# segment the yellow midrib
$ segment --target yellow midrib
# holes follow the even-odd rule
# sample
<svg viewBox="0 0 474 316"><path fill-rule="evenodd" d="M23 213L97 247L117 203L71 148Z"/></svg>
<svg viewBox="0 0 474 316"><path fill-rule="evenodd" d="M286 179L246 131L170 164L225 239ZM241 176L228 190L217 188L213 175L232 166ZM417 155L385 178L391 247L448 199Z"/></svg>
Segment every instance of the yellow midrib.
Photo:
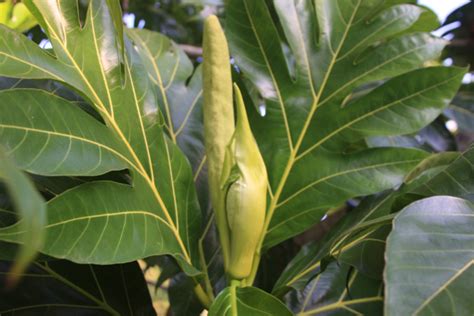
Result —
<svg viewBox="0 0 474 316"><path fill-rule="evenodd" d="M381 296L372 296L374 297L369 297L357 299L354 299L346 301L341 301L343 302L338 301L335 303L330 304L325 306L302 312L297 314L297 316L303 316L316 315L316 314L336 309L343 309L347 307L347 306L359 304L370 303L379 301L383 301L383 297Z"/></svg>
<svg viewBox="0 0 474 316"><path fill-rule="evenodd" d="M169 104L165 89L158 66L155 61L153 55L146 44L142 40L140 36L134 37L141 43L141 47L146 50L146 54L152 66L158 80L158 84L157 84L163 98L164 105L167 117L168 123L168 130L171 137L174 143L176 143L176 137L171 116Z"/></svg>
<svg viewBox="0 0 474 316"><path fill-rule="evenodd" d="M269 209L265 220L264 233L259 244L260 248L262 246L267 231L274 212L277 206L279 198L282 192L295 161L298 152L310 123L318 106L319 100L326 85L339 53L347 36L361 0L359 0L356 7L353 12L350 21L349 21L336 51L332 54L332 58L322 82L321 86L311 106L311 110L306 119L303 127L296 144L290 154L288 161L273 198L270 203Z"/></svg>
<svg viewBox="0 0 474 316"><path fill-rule="evenodd" d="M293 148L292 138L290 129L282 96L278 86L269 62L264 50L256 29L252 19L248 8L247 1L243 1L245 10L250 23L252 29L263 56L266 65L273 82L274 82L275 91L276 91L281 108L282 114L284 120L285 128L288 140L290 150L294 149Z"/></svg>
<svg viewBox="0 0 474 316"><path fill-rule="evenodd" d="M183 252L184 257L188 263L192 262L175 225L154 183L150 178L143 166L140 160L114 119L107 111L105 106L102 101L73 57L65 45L47 20L44 19L48 29L51 31L51 35L55 37L58 43L86 85L93 96L97 105L108 121L116 132L118 137L120 138L136 162L137 171L144 178L151 188L153 193L164 213L174 235Z"/></svg>

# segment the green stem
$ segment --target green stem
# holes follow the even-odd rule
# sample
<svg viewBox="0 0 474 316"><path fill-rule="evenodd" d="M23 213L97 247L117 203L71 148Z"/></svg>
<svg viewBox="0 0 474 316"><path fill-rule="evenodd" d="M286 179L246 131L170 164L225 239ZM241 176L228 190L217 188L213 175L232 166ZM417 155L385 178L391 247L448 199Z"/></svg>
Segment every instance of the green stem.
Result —
<svg viewBox="0 0 474 316"><path fill-rule="evenodd" d="M212 301L203 289L201 285L200 284L196 284L195 288L194 286L194 291L199 300L203 305L205 307L208 309L209 309L212 303Z"/></svg>
<svg viewBox="0 0 474 316"><path fill-rule="evenodd" d="M241 285L241 281L233 279L231 281L230 291L231 297L231 315L234 316L238 316L237 303L237 299L236 288L240 286Z"/></svg>

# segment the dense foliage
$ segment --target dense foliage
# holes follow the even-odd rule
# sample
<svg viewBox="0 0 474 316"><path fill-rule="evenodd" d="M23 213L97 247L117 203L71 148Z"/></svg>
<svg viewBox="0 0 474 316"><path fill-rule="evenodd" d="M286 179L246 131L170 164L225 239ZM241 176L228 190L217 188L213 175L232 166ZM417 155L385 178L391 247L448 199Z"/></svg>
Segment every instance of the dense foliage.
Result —
<svg viewBox="0 0 474 316"><path fill-rule="evenodd" d="M79 10L76 1L23 0L53 47L45 50L17 30L0 24L0 260L0 314L79 314L146 315L155 313L137 260L145 259L150 266L157 264L162 269L156 287L170 278L169 299L173 315L197 315L206 308L210 315L311 315L322 314L405 315L430 313L468 315L474 311L470 290L474 276L474 202L474 148L468 144L463 152L455 151L458 145L444 124L448 118L456 120L460 129L472 132L472 117L459 110L473 107L460 93L449 109L467 69L441 66L438 60L447 42L428 33L438 26L432 12L407 0L226 1L224 26L234 64L232 77L242 91L250 125L268 173L264 226L254 270L245 287L230 285L222 267L222 259L208 187L203 121L203 90L202 69L178 45L160 33L144 29L126 29L122 22L122 9L116 0L92 0ZM340 218L322 238L305 238L300 250L293 241L335 217Z"/></svg>

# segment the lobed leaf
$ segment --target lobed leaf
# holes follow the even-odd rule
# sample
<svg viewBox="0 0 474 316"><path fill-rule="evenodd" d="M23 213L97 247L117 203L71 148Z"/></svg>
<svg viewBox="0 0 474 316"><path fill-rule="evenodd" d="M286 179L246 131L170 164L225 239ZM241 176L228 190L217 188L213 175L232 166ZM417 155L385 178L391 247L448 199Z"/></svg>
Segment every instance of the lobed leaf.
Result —
<svg viewBox="0 0 474 316"><path fill-rule="evenodd" d="M294 2L289 0L269 2L233 0L229 2L226 18L226 29L232 53L243 75L255 86L265 103L266 115L262 117L249 107L249 113L252 127L269 172L270 200L267 216L267 233L263 246L268 248L307 229L321 218L327 210L350 198L371 194L397 186L404 175L425 157L420 153L398 149L374 151L370 149L351 152L350 148L365 138L376 136L394 136L416 131L434 120L448 104L459 86L465 69L436 67L424 68L425 63L438 57L445 44L443 40L415 31L426 30L431 19L420 21L426 10L415 5L377 0L348 2L323 0ZM352 92L375 83L377 87L362 95Z"/></svg>
<svg viewBox="0 0 474 316"><path fill-rule="evenodd" d="M194 187L192 171L186 158L164 131L154 86L137 52L128 37L123 33L119 7L115 4L109 7L106 0L94 0L89 3L84 25L79 24L77 1L48 1L30 0L24 2L36 17L48 36L53 48L51 55L22 35L1 27L0 54L0 75L30 79L52 79L66 84L82 96L100 116L105 126L91 119L70 105L56 109L67 102L55 99L52 106L37 92L30 92L30 98L40 95L36 111L52 114L49 121L41 123L41 127L50 131L65 131L64 119L73 120L78 117L77 125L72 122L70 135L85 136L112 146L116 152L98 151L105 154L101 170L92 170L99 160L85 161L98 156L97 148L88 147L86 160L80 150L70 151L62 165L60 159L65 156L64 149L57 151L59 167L55 169L53 160L46 164L48 149L66 147L69 138L50 137L43 150L38 149L38 162L31 171L37 174L72 175L91 175L124 168L128 169L133 180L131 186L108 182L94 181L66 191L48 203L48 241L54 241L43 248L43 252L78 262L90 262L105 264L132 261L147 255L173 254L186 272L197 275L197 244L201 216ZM1 141L15 146L21 134L10 134ZM24 233L19 229L11 231L10 241L17 241ZM31 163L26 156L18 154L27 168ZM24 91L11 92L20 96ZM21 104L24 112L27 105ZM96 197L92 201L89 194Z"/></svg>

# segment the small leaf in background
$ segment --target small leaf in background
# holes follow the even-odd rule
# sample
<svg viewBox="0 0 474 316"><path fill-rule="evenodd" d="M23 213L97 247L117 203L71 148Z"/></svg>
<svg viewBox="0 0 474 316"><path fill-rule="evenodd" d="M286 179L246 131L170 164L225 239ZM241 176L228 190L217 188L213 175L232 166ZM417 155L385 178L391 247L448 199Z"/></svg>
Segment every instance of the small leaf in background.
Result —
<svg viewBox="0 0 474 316"><path fill-rule="evenodd" d="M440 170L438 167L434 169L439 173L435 174L431 174L431 177L425 177L425 181L420 185L419 181L414 181L407 190L424 196L443 195L447 195L454 196L469 200L474 201L474 146L473 145L452 162Z"/></svg>
<svg viewBox="0 0 474 316"><path fill-rule="evenodd" d="M364 199L358 206L343 217L329 232L322 240L306 244L288 265L274 286L273 293L280 296L292 289L302 293L305 298L304 290L309 282L326 269L327 261L340 260L353 264L369 275L380 278L379 272L384 268L378 265L383 262L383 250L385 246L384 242L386 234L383 227L379 230L369 230L367 234L353 236L350 232L372 220L376 220L389 214L396 195L393 191L388 191L381 194ZM365 245L375 251L373 257L370 252L364 256ZM374 271L367 273L366 269L372 269L375 267Z"/></svg>
<svg viewBox="0 0 474 316"><path fill-rule="evenodd" d="M471 202L458 198L446 196L437 196L414 202L401 211L394 220L394 227L387 240L387 251L386 256L387 264L385 272L385 314L390 315L427 315L435 313L442 315L471 315L473 310L472 295L472 285L474 278L474 206Z"/></svg>
<svg viewBox="0 0 474 316"><path fill-rule="evenodd" d="M21 238L17 241L22 245L19 249L14 263L8 276L7 283L16 283L23 272L36 255L39 249L43 246L44 236L44 232L43 228L46 224L46 209L45 202L26 175L19 171L14 164L5 154L0 147L0 181L4 183L12 200L15 209L18 215L18 222L9 226L0 228L0 238L8 240L12 227L16 227L18 231L22 232ZM15 228L12 233L15 234Z"/></svg>
<svg viewBox="0 0 474 316"><path fill-rule="evenodd" d="M381 281L369 278L350 267L349 265L333 262L327 266L325 271L313 279L305 288L302 292L304 294L300 299L300 303L297 316L322 315L361 315L372 316L381 315L383 304L383 285Z"/></svg>
<svg viewBox="0 0 474 316"><path fill-rule="evenodd" d="M170 283L168 293L170 305L170 310L174 316L178 316L199 315L203 310L202 305L196 296L194 292L195 283L188 277L184 274L180 273L170 280Z"/></svg>
<svg viewBox="0 0 474 316"><path fill-rule="evenodd" d="M448 109L445 110L445 115L456 122L459 129L467 132L474 133L474 84L472 83L467 85L463 85L458 93L452 102Z"/></svg>

